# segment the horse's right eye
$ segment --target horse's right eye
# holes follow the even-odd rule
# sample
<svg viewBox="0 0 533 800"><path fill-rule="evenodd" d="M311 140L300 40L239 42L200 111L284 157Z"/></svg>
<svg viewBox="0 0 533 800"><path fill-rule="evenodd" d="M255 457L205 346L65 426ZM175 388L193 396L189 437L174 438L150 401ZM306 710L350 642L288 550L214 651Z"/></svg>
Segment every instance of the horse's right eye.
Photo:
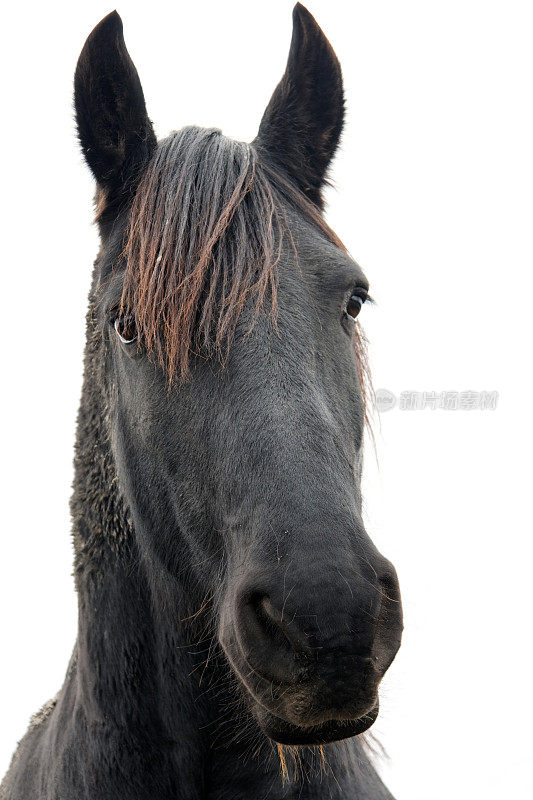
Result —
<svg viewBox="0 0 533 800"><path fill-rule="evenodd" d="M116 318L114 324L114 328L121 342L125 344L130 344L137 340L137 333L133 317L128 315L129 316L121 316Z"/></svg>

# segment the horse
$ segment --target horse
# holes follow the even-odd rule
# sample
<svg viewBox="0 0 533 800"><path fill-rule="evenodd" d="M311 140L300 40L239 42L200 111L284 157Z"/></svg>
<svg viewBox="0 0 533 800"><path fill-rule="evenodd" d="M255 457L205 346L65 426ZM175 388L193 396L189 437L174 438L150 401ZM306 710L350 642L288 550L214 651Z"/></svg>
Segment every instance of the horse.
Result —
<svg viewBox="0 0 533 800"><path fill-rule="evenodd" d="M230 140L218 130L187 127L158 142L149 118L138 74L126 48L121 18L113 11L89 34L75 70L75 112L81 149L96 181L96 212L101 242L90 291L82 393L77 425L71 507L79 613L77 638L61 692L35 715L14 756L0 793L3 800L169 800L214 800L276 798L383 800L392 796L377 775L364 734L379 714L379 683L398 651L403 624L396 570L372 543L362 521L361 469L369 384L364 339L358 316L368 298L369 282L324 218L323 187L343 128L344 98L340 66L333 49L310 13L297 3L287 66L251 144Z"/></svg>

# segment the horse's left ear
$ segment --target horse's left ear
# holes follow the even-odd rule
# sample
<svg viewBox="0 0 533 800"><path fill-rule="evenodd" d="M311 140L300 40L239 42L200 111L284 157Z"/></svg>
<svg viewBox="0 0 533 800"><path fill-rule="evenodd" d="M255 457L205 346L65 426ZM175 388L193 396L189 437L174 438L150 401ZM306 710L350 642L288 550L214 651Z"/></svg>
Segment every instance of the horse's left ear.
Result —
<svg viewBox="0 0 533 800"><path fill-rule="evenodd" d="M297 3L293 12L293 32L286 71L272 97L261 122L255 145L266 152L273 161L283 168L312 202L322 208L321 190L326 178L327 169L338 145L343 125L344 111L343 85L340 64L330 44L313 17L301 4Z"/></svg>
<svg viewBox="0 0 533 800"><path fill-rule="evenodd" d="M85 158L99 185L105 190L108 197L112 192L120 196L138 173L140 166L147 161L156 145L156 140L152 125L147 114L144 97L138 74L125 45L121 17L114 11L104 18L90 34L80 54L75 74L75 111L80 142Z"/></svg>

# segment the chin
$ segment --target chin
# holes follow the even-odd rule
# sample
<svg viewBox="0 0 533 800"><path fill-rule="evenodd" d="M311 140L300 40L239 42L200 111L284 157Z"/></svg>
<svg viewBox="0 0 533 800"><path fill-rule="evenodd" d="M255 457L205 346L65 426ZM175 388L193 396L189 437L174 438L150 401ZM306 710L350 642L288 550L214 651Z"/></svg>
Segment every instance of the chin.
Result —
<svg viewBox="0 0 533 800"><path fill-rule="evenodd" d="M261 706L254 708L253 713L261 729L265 735L275 742L282 745L303 746L323 745L346 739L363 733L371 727L377 718L379 710L379 703L376 699L375 705L363 715L355 719L333 719L312 725L297 725L280 718Z"/></svg>

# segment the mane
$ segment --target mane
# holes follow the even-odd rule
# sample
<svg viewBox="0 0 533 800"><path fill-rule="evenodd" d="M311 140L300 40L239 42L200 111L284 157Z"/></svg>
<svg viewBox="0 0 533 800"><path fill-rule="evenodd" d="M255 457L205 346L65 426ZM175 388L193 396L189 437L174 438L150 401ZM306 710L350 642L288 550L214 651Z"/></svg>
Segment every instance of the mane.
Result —
<svg viewBox="0 0 533 800"><path fill-rule="evenodd" d="M192 355L216 356L222 363L226 361L239 317L245 304L252 303L255 316L265 305L275 321L277 302L277 268L285 239L290 242L296 261L297 255L283 212L283 200L299 210L321 230L328 240L345 250L344 245L324 221L320 210L251 145L228 139L219 130L186 127L160 142L139 183L133 202L124 254L126 265L120 312L132 317L139 336L148 350L154 352L171 381L177 375L182 379L188 377ZM356 325L354 344L363 399L367 397L370 384L364 335Z"/></svg>

